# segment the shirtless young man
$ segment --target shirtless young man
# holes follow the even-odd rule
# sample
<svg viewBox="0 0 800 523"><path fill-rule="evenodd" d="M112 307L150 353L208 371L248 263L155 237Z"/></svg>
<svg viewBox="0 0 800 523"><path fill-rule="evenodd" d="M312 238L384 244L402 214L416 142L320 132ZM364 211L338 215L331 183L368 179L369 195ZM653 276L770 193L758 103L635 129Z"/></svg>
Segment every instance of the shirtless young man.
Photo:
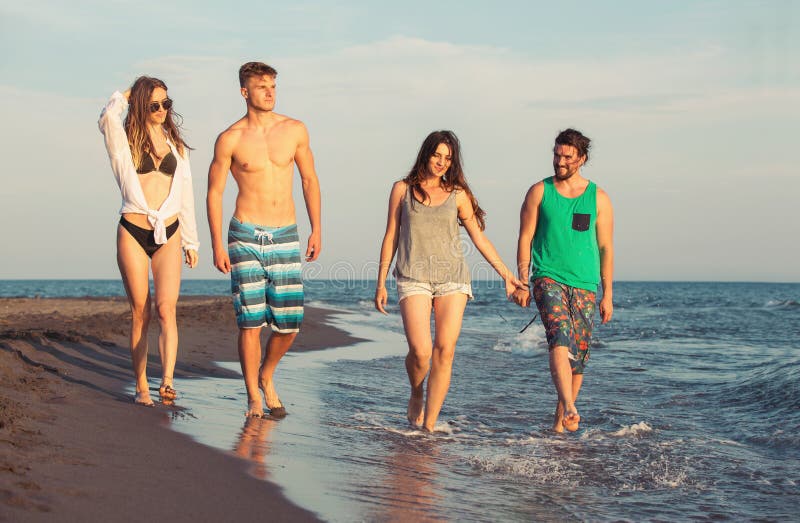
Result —
<svg viewBox="0 0 800 523"><path fill-rule="evenodd" d="M247 113L218 136L208 177L207 209L215 267L222 272L231 274L233 299L239 329L238 350L248 396L247 416L260 417L264 415L263 402L273 417L284 417L286 411L274 387L273 376L279 361L292 345L303 318L303 286L301 278L300 249L292 191L294 164L298 169L311 228L305 255L307 261L316 260L321 251L320 190L307 130L302 122L274 112L277 71L262 62L248 62L239 69L241 93L246 102ZM229 226L227 247L222 238L222 201L228 170L238 185L235 211ZM262 361L260 334L266 324L272 329Z"/></svg>

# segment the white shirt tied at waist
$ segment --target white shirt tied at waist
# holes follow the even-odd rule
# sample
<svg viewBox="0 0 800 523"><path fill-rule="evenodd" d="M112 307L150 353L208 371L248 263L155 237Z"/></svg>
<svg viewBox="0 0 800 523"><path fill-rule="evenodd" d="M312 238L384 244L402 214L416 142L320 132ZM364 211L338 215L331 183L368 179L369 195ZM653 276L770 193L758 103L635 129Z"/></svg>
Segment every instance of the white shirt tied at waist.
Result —
<svg viewBox="0 0 800 523"><path fill-rule="evenodd" d="M128 107L128 100L117 90L112 96L102 111L98 123L99 128L105 139L106 147L113 172L121 192L122 200L121 214L145 214L154 231L154 239L157 245L167 243L166 225L165 220L177 214L180 224L181 245L184 250L199 250L199 244L195 214L190 166L187 158L179 154L173 143L166 141L177 161L177 165L168 195L158 209L149 209L133 160L123 123L122 114Z"/></svg>
<svg viewBox="0 0 800 523"><path fill-rule="evenodd" d="M160 217L155 211L148 211L148 221L153 228L154 236L154 240L156 244L165 244L168 240L166 230L166 225L163 217Z"/></svg>

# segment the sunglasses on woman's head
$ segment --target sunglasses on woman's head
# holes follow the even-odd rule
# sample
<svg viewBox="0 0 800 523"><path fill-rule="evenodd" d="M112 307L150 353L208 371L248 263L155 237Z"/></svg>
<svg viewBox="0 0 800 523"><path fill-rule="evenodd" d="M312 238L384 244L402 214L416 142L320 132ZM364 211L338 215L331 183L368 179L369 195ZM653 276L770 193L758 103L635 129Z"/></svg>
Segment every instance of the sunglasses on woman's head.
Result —
<svg viewBox="0 0 800 523"><path fill-rule="evenodd" d="M162 107L167 111L171 109L173 102L171 99L167 98L161 102L156 101L149 104L149 109L151 113L157 112Z"/></svg>

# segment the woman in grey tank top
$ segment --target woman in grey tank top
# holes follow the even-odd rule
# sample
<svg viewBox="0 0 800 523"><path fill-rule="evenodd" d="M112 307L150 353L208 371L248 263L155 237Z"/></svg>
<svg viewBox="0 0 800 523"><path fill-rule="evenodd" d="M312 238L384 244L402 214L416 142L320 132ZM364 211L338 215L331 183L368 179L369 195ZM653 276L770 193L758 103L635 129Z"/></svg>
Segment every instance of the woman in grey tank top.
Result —
<svg viewBox="0 0 800 523"><path fill-rule="evenodd" d="M470 274L463 257L459 225L464 227L475 246L504 280L507 298L521 284L502 261L483 231L485 227L484 213L470 190L463 173L459 141L452 131L437 131L430 134L423 143L410 173L402 180L395 183L391 191L386 231L382 243L375 303L377 310L386 314L387 293L385 283L393 258L398 254L394 274L397 280L398 299L409 349L405 362L411 388L406 417L411 425L432 432L449 388L455 348L461 329L463 313L468 299L472 297ZM429 321L434 313L435 337L431 332ZM427 396L425 384L428 377Z"/></svg>

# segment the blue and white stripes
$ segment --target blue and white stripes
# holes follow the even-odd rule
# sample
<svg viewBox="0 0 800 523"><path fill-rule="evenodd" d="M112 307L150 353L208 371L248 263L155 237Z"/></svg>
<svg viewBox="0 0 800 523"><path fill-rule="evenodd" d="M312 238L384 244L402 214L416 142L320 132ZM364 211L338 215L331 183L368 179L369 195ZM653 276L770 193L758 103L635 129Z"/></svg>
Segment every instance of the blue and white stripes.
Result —
<svg viewBox="0 0 800 523"><path fill-rule="evenodd" d="M296 225L281 227L267 227L241 222L234 217L230 222L228 245L231 267L232 291L238 326L242 328L256 328L269 324L275 332L286 333L298 332L303 318L303 301L304 297L301 270L299 238Z"/></svg>

